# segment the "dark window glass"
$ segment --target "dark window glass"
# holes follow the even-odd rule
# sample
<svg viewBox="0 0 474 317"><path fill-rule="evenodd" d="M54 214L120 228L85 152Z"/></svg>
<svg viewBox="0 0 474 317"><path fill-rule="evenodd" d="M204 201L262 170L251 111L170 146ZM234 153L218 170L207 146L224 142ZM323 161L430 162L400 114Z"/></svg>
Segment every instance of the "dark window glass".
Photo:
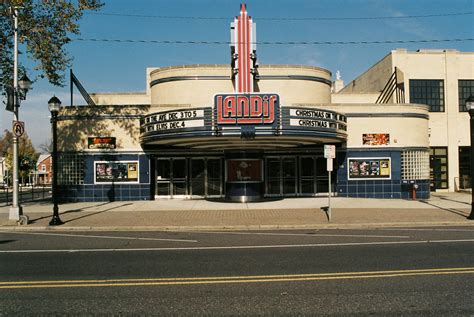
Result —
<svg viewBox="0 0 474 317"><path fill-rule="evenodd" d="M462 146L464 147L459 147L459 185L458 185L460 189L472 188L471 185L470 164L470 147L468 146Z"/></svg>
<svg viewBox="0 0 474 317"><path fill-rule="evenodd" d="M444 103L444 80L409 80L410 92L410 102L413 103L425 104L429 106L429 112L445 112Z"/></svg>
<svg viewBox="0 0 474 317"><path fill-rule="evenodd" d="M466 100L470 95L474 96L474 80L459 80L458 83L458 93L459 111L462 112L467 112L467 110L465 106L466 102Z"/></svg>
<svg viewBox="0 0 474 317"><path fill-rule="evenodd" d="M447 147L432 147L430 150L430 187L433 192L437 189L448 189L448 166Z"/></svg>

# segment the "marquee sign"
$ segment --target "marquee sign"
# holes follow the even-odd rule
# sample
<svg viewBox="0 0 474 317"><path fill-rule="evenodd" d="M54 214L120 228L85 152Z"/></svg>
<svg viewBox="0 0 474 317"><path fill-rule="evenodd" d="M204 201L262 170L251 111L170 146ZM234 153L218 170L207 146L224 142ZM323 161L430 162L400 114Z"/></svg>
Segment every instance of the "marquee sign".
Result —
<svg viewBox="0 0 474 317"><path fill-rule="evenodd" d="M257 125L255 126L265 125L276 126L278 121L277 119L279 114L279 96L276 94L217 94L214 99L214 105L216 117L216 123L218 126L223 125Z"/></svg>
<svg viewBox="0 0 474 317"><path fill-rule="evenodd" d="M345 132L347 129L346 121L347 121L345 116L336 112L318 109L302 108L286 108L283 113L283 117L287 117L289 122L289 127L293 128L308 129L326 129L336 131L341 131ZM288 122L285 119L284 122Z"/></svg>
<svg viewBox="0 0 474 317"><path fill-rule="evenodd" d="M205 115L203 109L194 109L192 110L169 111L156 113L149 115L142 119L141 124L141 133L150 132L172 132L180 129L201 128L205 126Z"/></svg>

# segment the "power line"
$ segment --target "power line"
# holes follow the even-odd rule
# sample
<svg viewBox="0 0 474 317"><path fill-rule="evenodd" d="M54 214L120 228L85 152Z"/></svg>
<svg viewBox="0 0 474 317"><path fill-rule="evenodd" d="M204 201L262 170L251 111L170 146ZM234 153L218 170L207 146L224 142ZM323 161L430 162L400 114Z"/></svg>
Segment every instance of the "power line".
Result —
<svg viewBox="0 0 474 317"><path fill-rule="evenodd" d="M337 21L346 20L373 20L396 19L430 18L439 17L446 17L468 15L472 15L474 12L458 12L456 13L444 13L440 14L418 15L396 16L386 16L364 17L304 17L300 18L294 17L253 17L259 21L318 21L316 20L325 21L329 21L333 20ZM232 20L228 17L216 17L194 16L172 16L152 15L130 14L95 12L86 12L86 14L92 15L124 17L147 18L165 19L188 20Z"/></svg>
<svg viewBox="0 0 474 317"><path fill-rule="evenodd" d="M393 40L371 41L302 41L298 42L290 41L286 42L276 41L272 42L268 41L262 41L253 44L262 45L357 45L380 44L395 44L418 43L430 43L453 42L461 42L474 41L474 38L464 38L462 39L438 39L416 40ZM86 38L76 38L72 41L102 42L116 43L145 44L179 44L202 45L229 45L234 43L227 41L189 41L167 40L144 40L122 39L108 39Z"/></svg>

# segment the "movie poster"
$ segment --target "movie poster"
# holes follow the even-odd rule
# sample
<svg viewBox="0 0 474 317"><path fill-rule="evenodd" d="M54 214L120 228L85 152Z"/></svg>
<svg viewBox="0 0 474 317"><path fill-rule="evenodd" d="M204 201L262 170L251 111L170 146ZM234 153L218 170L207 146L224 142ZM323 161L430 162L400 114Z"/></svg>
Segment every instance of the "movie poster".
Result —
<svg viewBox="0 0 474 317"><path fill-rule="evenodd" d="M373 146L382 145L389 145L390 143L390 134L363 134L362 137L362 144L365 145Z"/></svg>
<svg viewBox="0 0 474 317"><path fill-rule="evenodd" d="M96 183L124 182L138 182L138 162L95 162L95 179Z"/></svg>
<svg viewBox="0 0 474 317"><path fill-rule="evenodd" d="M377 158L349 158L348 161L348 179L388 179L391 177L390 170L390 158L384 158L381 159Z"/></svg>
<svg viewBox="0 0 474 317"><path fill-rule="evenodd" d="M227 182L262 182L262 161L255 159L236 159L234 160L227 160Z"/></svg>

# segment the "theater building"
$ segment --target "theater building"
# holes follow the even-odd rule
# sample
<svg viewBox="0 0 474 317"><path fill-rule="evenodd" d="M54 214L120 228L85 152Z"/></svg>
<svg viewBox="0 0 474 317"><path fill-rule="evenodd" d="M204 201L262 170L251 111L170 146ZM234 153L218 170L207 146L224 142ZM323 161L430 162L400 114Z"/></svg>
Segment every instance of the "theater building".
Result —
<svg viewBox="0 0 474 317"><path fill-rule="evenodd" d="M437 147L430 148L438 134L437 119L431 119L430 104L412 96L420 83L411 81L425 78L412 76L408 54L405 62L397 64L386 61L394 52L340 91L342 81L338 75L333 83L331 71L319 67L300 65L258 65L254 23L243 5L240 13L231 24L231 40L230 61L228 65L186 65L146 69L146 90L142 93L93 93L89 106L72 106L61 109L59 126L60 170L59 180L64 199L70 201L140 200L168 198L210 198L242 202L271 198L327 196L330 187L335 195L346 197L385 198L412 198L415 187L417 198L427 198L434 188L430 183L430 159L438 153ZM330 185L327 159L324 155L324 145L334 145L336 149ZM463 80L472 80L472 74L465 74ZM468 143L468 131L460 144ZM435 180L431 166L431 184ZM446 99L445 110L451 99Z"/></svg>

